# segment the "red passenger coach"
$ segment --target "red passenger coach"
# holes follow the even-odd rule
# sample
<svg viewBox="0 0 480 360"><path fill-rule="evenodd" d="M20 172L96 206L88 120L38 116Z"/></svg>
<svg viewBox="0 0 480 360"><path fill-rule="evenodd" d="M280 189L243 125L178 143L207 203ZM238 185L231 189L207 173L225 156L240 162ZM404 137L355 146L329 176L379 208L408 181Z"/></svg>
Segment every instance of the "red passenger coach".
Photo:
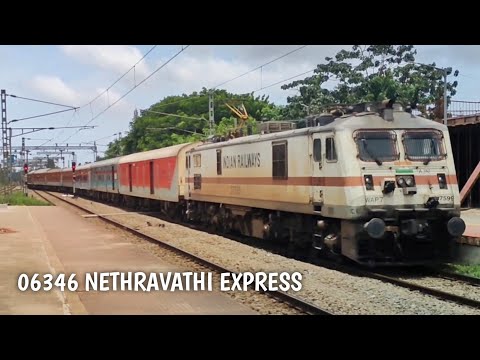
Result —
<svg viewBox="0 0 480 360"><path fill-rule="evenodd" d="M68 168L63 168L65 169L61 169L62 183L62 187L66 187L71 188L73 187L73 174L72 170Z"/></svg>
<svg viewBox="0 0 480 360"><path fill-rule="evenodd" d="M62 185L62 179L61 172L57 169L49 169L46 173L45 181L46 181L45 185L55 187L61 187Z"/></svg>
<svg viewBox="0 0 480 360"><path fill-rule="evenodd" d="M90 174L91 164L86 164L88 165L83 165L76 168L76 188L80 190L90 190Z"/></svg>
<svg viewBox="0 0 480 360"><path fill-rule="evenodd" d="M143 152L125 156L121 158L119 163L120 183L120 193L129 196L174 202L178 202L180 198L184 196L184 189L186 168L185 163L185 152L197 144L181 144L165 148Z"/></svg>

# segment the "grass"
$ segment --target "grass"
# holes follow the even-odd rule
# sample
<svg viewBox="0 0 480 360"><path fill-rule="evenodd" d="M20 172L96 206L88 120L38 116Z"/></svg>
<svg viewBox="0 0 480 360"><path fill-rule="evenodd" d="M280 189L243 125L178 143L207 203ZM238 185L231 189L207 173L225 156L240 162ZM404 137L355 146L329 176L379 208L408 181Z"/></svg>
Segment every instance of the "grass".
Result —
<svg viewBox="0 0 480 360"><path fill-rule="evenodd" d="M465 265L455 264L449 266L451 270L457 273L474 277L480 278L480 266L479 264L475 265Z"/></svg>
<svg viewBox="0 0 480 360"><path fill-rule="evenodd" d="M51 205L47 202L31 197L25 196L23 192L22 191L18 191L13 193L6 196L0 195L0 204L4 204L6 203L12 206L22 205L25 206L47 206Z"/></svg>

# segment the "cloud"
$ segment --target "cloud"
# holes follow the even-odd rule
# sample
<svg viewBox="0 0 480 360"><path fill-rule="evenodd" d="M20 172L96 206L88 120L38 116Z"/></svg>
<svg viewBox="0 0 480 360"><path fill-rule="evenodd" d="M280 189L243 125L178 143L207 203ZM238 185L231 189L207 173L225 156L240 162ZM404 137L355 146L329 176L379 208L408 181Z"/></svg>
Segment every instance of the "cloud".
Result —
<svg viewBox="0 0 480 360"><path fill-rule="evenodd" d="M211 52L200 57L198 47L195 52L185 53L178 57L141 86L137 91L143 96L142 106L149 106L167 96L186 94L196 91L200 91L203 87L208 88L217 87L235 93L248 93L268 87L267 89L258 91L254 95L269 94L271 100L285 103L287 96L291 96L295 92L281 90L281 84L277 84L271 87L268 86L295 76L315 68L317 64L316 60L310 61L304 58L295 61L288 61L289 56L260 69L250 72L253 69L271 60L272 57L256 61L255 64L250 64L238 59L227 59ZM309 75L305 73L297 78L301 79ZM228 81L248 72L249 73L234 80ZM167 59L163 59L156 64L158 66ZM295 79L284 81L288 83ZM286 52L284 47L282 54Z"/></svg>
<svg viewBox="0 0 480 360"><path fill-rule="evenodd" d="M77 106L82 98L79 93L69 86L57 76L41 75L34 76L29 85L34 90L40 93L48 100L58 102L66 105Z"/></svg>
<svg viewBox="0 0 480 360"><path fill-rule="evenodd" d="M76 59L83 63L93 65L101 68L119 73L123 73L130 69L133 65L143 57L142 52L137 48L133 46L121 45L64 45L59 47L66 55ZM141 61L135 68L135 72L140 76L146 76L150 71L145 61Z"/></svg>
<svg viewBox="0 0 480 360"><path fill-rule="evenodd" d="M198 46L195 45L188 49L189 54L194 54L195 57L210 56L212 52L219 56L237 61L250 66L258 66L269 61L286 54L291 51L292 53L277 61L276 63L285 63L309 61L317 64L324 61L325 56L331 56L341 49L351 47L351 45L344 46L342 45L309 45L305 46L301 45L242 45Z"/></svg>
<svg viewBox="0 0 480 360"><path fill-rule="evenodd" d="M122 123L127 123L132 118L135 105L129 102L127 97L120 99L125 92L118 92L112 89L105 92L106 88L102 87L98 87L94 89L75 89L67 84L57 76L37 75L27 85L37 94L34 96L44 100L72 106L82 106L88 103L98 95L100 95L92 104L83 107L71 114L70 113L57 116L54 120L61 123L62 126L73 126L89 124L90 125L100 125L107 128L118 123L120 118ZM78 130L60 130L60 134L68 134ZM115 104L107 109L111 104ZM93 117L97 117L92 121Z"/></svg>

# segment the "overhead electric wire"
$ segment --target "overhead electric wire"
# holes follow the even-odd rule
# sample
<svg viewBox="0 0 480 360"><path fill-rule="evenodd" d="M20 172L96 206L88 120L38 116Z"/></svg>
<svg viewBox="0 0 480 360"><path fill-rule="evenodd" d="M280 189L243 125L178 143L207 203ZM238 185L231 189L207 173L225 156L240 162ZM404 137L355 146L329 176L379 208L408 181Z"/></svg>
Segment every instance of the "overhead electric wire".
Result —
<svg viewBox="0 0 480 360"><path fill-rule="evenodd" d="M240 78L255 71L281 59L287 56L308 46L309 45L303 45L282 55L267 62L248 71L242 74L230 79L223 82L211 88L215 89L223 85ZM190 97L185 99L181 99L171 102L163 104L158 105L155 107L161 107L170 105L193 99L195 99L203 97L208 96L208 94L203 94L205 95L198 95L194 97Z"/></svg>
<svg viewBox="0 0 480 360"><path fill-rule="evenodd" d="M80 106L82 108L91 104L100 97L104 94L123 78L133 69L151 52L159 45L155 45L143 55L141 59L140 59L121 76L114 82L105 90L89 102L84 105Z"/></svg>
<svg viewBox="0 0 480 360"><path fill-rule="evenodd" d="M303 45L276 58L266 63L259 66L231 79L224 82L218 85L213 87L212 89L214 89L220 86L224 85L228 83L244 76L264 67L285 57L308 46L309 45Z"/></svg>
<svg viewBox="0 0 480 360"><path fill-rule="evenodd" d="M87 103L77 108L75 108L75 112L80 109L92 104L92 103L100 97L107 92L117 83L123 78L133 69L144 59L159 45L154 45L132 66L121 76L115 81L105 90L99 94L97 96ZM47 143L54 140L63 134L64 130L61 130L60 133L53 138L49 141ZM67 126L72 122L74 116L72 116L72 118L68 121ZM65 106L65 105L56 104L56 105ZM34 101L36 100L30 99L28 99ZM74 134L78 133L78 131L74 133ZM70 136L67 140L71 137L72 136ZM56 103L51 103L54 104Z"/></svg>
<svg viewBox="0 0 480 360"><path fill-rule="evenodd" d="M14 119L9 122L16 122L30 119L47 116L50 115L56 114L69 111L75 110L75 108L71 109L62 110L54 112L39 115L28 117L18 119Z"/></svg>
<svg viewBox="0 0 480 360"><path fill-rule="evenodd" d="M258 92L258 91L266 89L271 87L277 85L295 78L306 74L314 71L316 68L296 75L280 81L274 83L264 87L262 87L256 90L252 91L252 93Z"/></svg>
<svg viewBox="0 0 480 360"><path fill-rule="evenodd" d="M66 105L56 103L45 101L29 98L19 96L11 94L6 94L6 96L9 96L15 98L31 101L36 102L44 103L58 106L67 107L74 109L78 108L77 107Z"/></svg>
<svg viewBox="0 0 480 360"><path fill-rule="evenodd" d="M160 70L168 64L188 48L191 46L189 45L185 46L187 47L182 47L182 49L176 53L160 66L144 79L133 87L118 99L102 111L96 115L85 124L86 125L87 125L104 113L113 106L142 84L150 78ZM64 140L65 141L69 140L72 137L80 131L82 129L79 129L79 130L72 134L71 136Z"/></svg>
<svg viewBox="0 0 480 360"><path fill-rule="evenodd" d="M87 125L97 118L121 100L131 92L134 90L146 81L156 73L164 67L179 55L191 45L188 45L184 48L183 48L174 55L154 71L148 76L123 95L113 103L86 123L85 125Z"/></svg>

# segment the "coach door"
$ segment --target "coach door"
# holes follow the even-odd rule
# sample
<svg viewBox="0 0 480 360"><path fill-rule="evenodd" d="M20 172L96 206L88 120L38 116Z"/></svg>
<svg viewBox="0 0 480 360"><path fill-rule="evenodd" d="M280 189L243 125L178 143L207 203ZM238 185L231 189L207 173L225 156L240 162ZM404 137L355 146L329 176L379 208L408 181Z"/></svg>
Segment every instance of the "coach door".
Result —
<svg viewBox="0 0 480 360"><path fill-rule="evenodd" d="M313 177L312 181L313 195L313 203L321 206L325 202L330 202L326 198L326 190L332 187L339 186L338 181L339 180L337 148L334 135L326 133L328 134L318 134L314 135L312 147L313 151L312 157L313 161ZM328 196L333 197L335 196L331 190Z"/></svg>
<svg viewBox="0 0 480 360"><path fill-rule="evenodd" d="M324 175L323 172L324 160L323 156L324 142L324 138L322 138L320 134L314 134L312 139L311 137L310 147L312 163L312 194L314 209L317 211L321 211L321 207L323 204L323 179Z"/></svg>
<svg viewBox="0 0 480 360"><path fill-rule="evenodd" d="M115 190L115 175L114 166L111 166L111 172L112 190Z"/></svg>

